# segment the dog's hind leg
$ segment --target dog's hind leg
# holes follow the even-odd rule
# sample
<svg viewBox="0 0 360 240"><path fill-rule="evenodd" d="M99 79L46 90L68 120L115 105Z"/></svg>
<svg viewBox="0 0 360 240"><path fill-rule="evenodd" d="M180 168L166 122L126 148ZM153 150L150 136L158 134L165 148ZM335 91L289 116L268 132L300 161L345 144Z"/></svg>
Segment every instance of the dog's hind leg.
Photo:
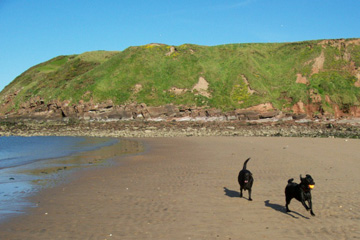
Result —
<svg viewBox="0 0 360 240"><path fill-rule="evenodd" d="M286 212L291 212L288 206L289 205L292 198L290 198L286 197Z"/></svg>

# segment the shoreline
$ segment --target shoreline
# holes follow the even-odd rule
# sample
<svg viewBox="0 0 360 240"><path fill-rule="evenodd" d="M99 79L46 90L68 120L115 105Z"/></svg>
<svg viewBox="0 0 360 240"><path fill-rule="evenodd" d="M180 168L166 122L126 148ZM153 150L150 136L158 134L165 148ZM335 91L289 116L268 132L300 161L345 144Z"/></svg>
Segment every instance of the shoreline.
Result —
<svg viewBox="0 0 360 240"><path fill-rule="evenodd" d="M40 205L26 215L0 225L0 235L7 239L168 239L249 239L338 239L354 239L360 237L358 223L360 178L358 174L360 154L358 150L359 140L352 139L312 138L224 137L178 137L134 139L143 143L147 151L143 154L122 156L114 160L122 163L90 171L85 171L70 183L46 190L32 199ZM290 205L291 213L285 213L284 189L289 178L295 178L294 182L299 182L299 174L311 174L317 184L312 192L315 216L311 216L298 201L294 200ZM246 157L252 157L247 167L254 174L253 201L238 197L239 187L236 178Z"/></svg>
<svg viewBox="0 0 360 240"><path fill-rule="evenodd" d="M19 136L78 136L139 138L148 137L180 137L203 136L242 136L249 137L253 136L284 137L328 137L351 138L360 138L360 119L351 119L353 120L331 121L229 121L185 121L181 122L171 121L139 121L135 120L127 121L66 121L38 120L0 121L0 136L8 136L12 135Z"/></svg>
<svg viewBox="0 0 360 240"><path fill-rule="evenodd" d="M32 208L37 206L36 202L29 200L46 189L69 183L80 174L85 171L94 170L99 168L112 166L112 161L115 156L138 153L143 151L143 147L137 142L127 139L116 139L116 143L112 138L102 138L107 142L96 140L98 143L92 146L88 149L83 149L65 156L61 156L57 157L40 159L36 161L17 166L2 169L2 187L6 187L7 191L2 191L2 201L0 222L6 222L8 219L25 214ZM85 137L85 141L95 141L90 137Z"/></svg>

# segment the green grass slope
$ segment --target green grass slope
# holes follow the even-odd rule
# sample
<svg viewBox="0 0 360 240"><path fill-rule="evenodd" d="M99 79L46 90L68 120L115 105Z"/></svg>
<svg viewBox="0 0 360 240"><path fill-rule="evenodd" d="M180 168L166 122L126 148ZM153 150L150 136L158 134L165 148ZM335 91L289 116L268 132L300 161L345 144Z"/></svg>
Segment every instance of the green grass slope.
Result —
<svg viewBox="0 0 360 240"><path fill-rule="evenodd" d="M289 43L231 44L215 46L203 46L188 44L175 47L176 51L171 52L171 46L160 44L152 44L129 48L120 52L99 51L67 56L60 56L35 66L20 75L0 93L0 106L2 113L18 107L36 96L47 102L54 100L68 100L76 104L81 100L85 101L102 102L110 100L119 105L135 102L155 106L172 103L193 106L213 107L225 110L244 108L266 102L271 102L278 110L288 109L297 102L311 103L313 94L320 96L323 108L331 112L328 99L342 108L360 104L360 88L356 86L360 73L360 41L356 39L312 41ZM208 83L208 96L201 95L197 90L192 90L202 76ZM307 84L296 83L298 74L307 79ZM175 93L172 88L181 89L182 93ZM9 96L12 96L11 104L4 104L9 102Z"/></svg>

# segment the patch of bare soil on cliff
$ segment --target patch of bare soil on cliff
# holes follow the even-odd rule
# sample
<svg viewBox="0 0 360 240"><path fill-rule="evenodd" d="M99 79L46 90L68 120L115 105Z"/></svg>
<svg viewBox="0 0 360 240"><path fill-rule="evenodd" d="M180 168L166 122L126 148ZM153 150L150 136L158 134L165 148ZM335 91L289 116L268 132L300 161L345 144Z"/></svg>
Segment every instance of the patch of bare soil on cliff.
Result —
<svg viewBox="0 0 360 240"><path fill-rule="evenodd" d="M325 56L323 50L320 55L319 57L318 55L318 57L314 59L314 62L312 68L312 74L315 74L322 70L324 65L325 60Z"/></svg>
<svg viewBox="0 0 360 240"><path fill-rule="evenodd" d="M302 74L298 73L297 76L296 83L306 84L310 83L309 82L306 77L302 76Z"/></svg>
<svg viewBox="0 0 360 240"><path fill-rule="evenodd" d="M198 83L192 88L192 91L195 91L200 95L204 96L208 98L211 98L211 94L208 91L209 84L204 77L199 77Z"/></svg>

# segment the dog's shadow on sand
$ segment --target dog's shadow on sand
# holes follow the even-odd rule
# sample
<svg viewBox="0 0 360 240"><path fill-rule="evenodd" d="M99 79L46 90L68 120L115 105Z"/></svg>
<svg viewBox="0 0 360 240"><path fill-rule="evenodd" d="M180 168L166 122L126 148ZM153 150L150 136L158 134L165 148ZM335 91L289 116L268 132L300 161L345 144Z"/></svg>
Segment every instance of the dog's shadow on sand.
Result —
<svg viewBox="0 0 360 240"><path fill-rule="evenodd" d="M231 190L225 187L224 188L224 192L226 196L233 198L236 198L234 197L239 198L240 196L240 192L238 191ZM241 197L247 199L249 198L243 197Z"/></svg>
<svg viewBox="0 0 360 240"><path fill-rule="evenodd" d="M305 219L309 219L309 218L299 213L294 211L288 212L286 212L286 210L285 206L273 203L270 203L270 200L265 200L267 201L264 201L266 207L272 208L273 209L277 211L290 216L294 218L299 218L299 216L305 218ZM231 198L239 198L240 192L238 191L231 190L226 187L224 187L224 191L225 195ZM298 216L296 216L294 215L298 215Z"/></svg>
<svg viewBox="0 0 360 240"><path fill-rule="evenodd" d="M270 200L265 200L267 201L264 201L266 207L269 207L277 211L285 214L290 216L294 218L298 218L298 217L293 215L292 213L296 214L297 215L306 219L310 219L308 217L304 216L303 215L299 213L294 211L288 212L286 212L286 208L282 205L271 203L270 204Z"/></svg>
<svg viewBox="0 0 360 240"><path fill-rule="evenodd" d="M224 191L225 195L232 198L237 197L239 197L240 193L237 191L231 190L225 187L224 186Z"/></svg>

